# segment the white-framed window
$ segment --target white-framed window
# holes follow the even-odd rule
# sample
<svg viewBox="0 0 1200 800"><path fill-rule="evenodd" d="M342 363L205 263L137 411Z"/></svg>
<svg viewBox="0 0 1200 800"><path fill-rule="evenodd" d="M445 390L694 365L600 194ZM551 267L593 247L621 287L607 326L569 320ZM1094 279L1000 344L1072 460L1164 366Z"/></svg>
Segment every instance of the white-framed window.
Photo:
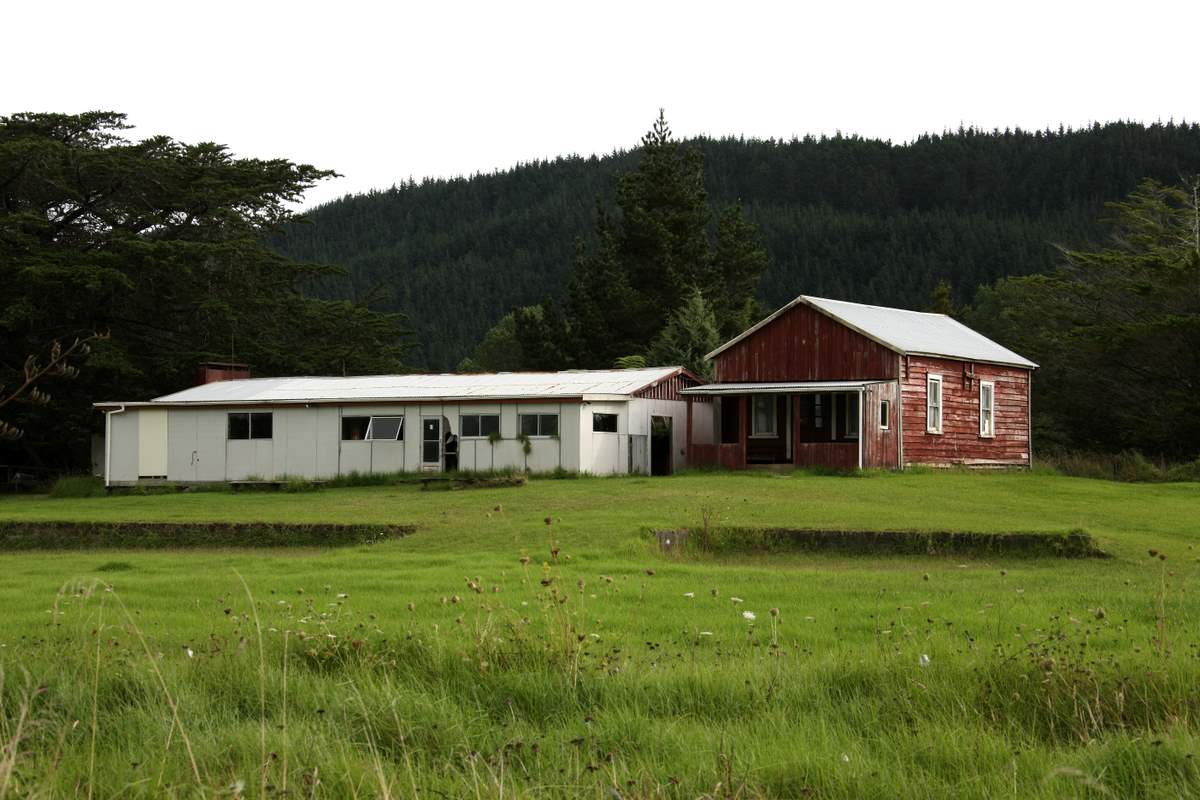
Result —
<svg viewBox="0 0 1200 800"><path fill-rule="evenodd" d="M927 432L933 434L941 434L943 418L943 384L941 375L927 374Z"/></svg>
<svg viewBox="0 0 1200 800"><path fill-rule="evenodd" d="M593 432L599 432L618 433L618 415L614 413L609 413L593 412L592 416Z"/></svg>
<svg viewBox="0 0 1200 800"><path fill-rule="evenodd" d="M751 437L777 437L776 401L774 395L754 395L752 399L751 428Z"/></svg>
<svg viewBox="0 0 1200 800"><path fill-rule="evenodd" d="M264 439L273 439L273 412L230 412L227 417L227 438L231 440Z"/></svg>
<svg viewBox="0 0 1200 800"><path fill-rule="evenodd" d="M498 414L465 414L460 416L461 438L487 438L494 433L499 434L500 418Z"/></svg>
<svg viewBox="0 0 1200 800"><path fill-rule="evenodd" d="M403 416L373 416L371 420L367 432L367 440L398 441L403 440Z"/></svg>
<svg viewBox="0 0 1200 800"><path fill-rule="evenodd" d="M559 431L559 424L558 414L518 414L518 429L521 434L528 437L548 437L557 436Z"/></svg>
<svg viewBox="0 0 1200 800"><path fill-rule="evenodd" d="M403 416L346 416L341 418L342 430L341 437L343 441L353 441L368 440L403 441Z"/></svg>
<svg viewBox="0 0 1200 800"><path fill-rule="evenodd" d="M995 393L994 382L986 381L980 381L979 408L979 432L981 437L991 438L995 436Z"/></svg>
<svg viewBox="0 0 1200 800"><path fill-rule="evenodd" d="M885 399L880 401L879 418L879 424L880 430L889 430L890 426L890 400Z"/></svg>

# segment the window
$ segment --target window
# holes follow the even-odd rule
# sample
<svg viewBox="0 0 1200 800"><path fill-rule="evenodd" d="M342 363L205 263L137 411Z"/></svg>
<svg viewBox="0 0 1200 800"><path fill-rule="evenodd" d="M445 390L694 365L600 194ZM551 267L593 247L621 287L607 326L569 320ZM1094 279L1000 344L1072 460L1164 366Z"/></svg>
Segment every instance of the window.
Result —
<svg viewBox="0 0 1200 800"><path fill-rule="evenodd" d="M980 382L980 437L994 437L995 433L994 406L994 382Z"/></svg>
<svg viewBox="0 0 1200 800"><path fill-rule="evenodd" d="M370 422L370 417L364 416L342 417L342 440L349 441L363 440L367 438L367 432Z"/></svg>
<svg viewBox="0 0 1200 800"><path fill-rule="evenodd" d="M558 414L519 414L518 419L518 427L520 434L530 437L549 437L558 435Z"/></svg>
<svg viewBox="0 0 1200 800"><path fill-rule="evenodd" d="M367 439L374 440L398 441L403 439L403 416L394 416L382 417L372 417L367 432Z"/></svg>
<svg viewBox="0 0 1200 800"><path fill-rule="evenodd" d="M849 439L857 439L860 425L860 399L858 393L847 393L843 405L845 410L844 427L844 438Z"/></svg>
<svg viewBox="0 0 1200 800"><path fill-rule="evenodd" d="M601 432L618 433L618 415L611 413L602 413L594 412L592 416L593 418L593 432Z"/></svg>
<svg viewBox="0 0 1200 800"><path fill-rule="evenodd" d="M752 400L751 435L757 437L777 437L776 416L776 398L771 395L754 395Z"/></svg>
<svg viewBox="0 0 1200 800"><path fill-rule="evenodd" d="M262 439L273 439L273 412L256 412L254 413L228 413L228 419L227 438L231 440Z"/></svg>
<svg viewBox="0 0 1200 800"><path fill-rule="evenodd" d="M403 416L379 416L375 417L361 416L342 417L342 441L379 440L394 441L403 440Z"/></svg>
<svg viewBox="0 0 1200 800"><path fill-rule="evenodd" d="M930 374L927 378L927 433L942 434L942 407L943 403L942 382L942 376Z"/></svg>
<svg viewBox="0 0 1200 800"><path fill-rule="evenodd" d="M461 434L462 438L485 438L499 431L499 414L470 414L460 416Z"/></svg>
<svg viewBox="0 0 1200 800"><path fill-rule="evenodd" d="M880 430L888 430L890 425L890 400L881 400L880 407Z"/></svg>

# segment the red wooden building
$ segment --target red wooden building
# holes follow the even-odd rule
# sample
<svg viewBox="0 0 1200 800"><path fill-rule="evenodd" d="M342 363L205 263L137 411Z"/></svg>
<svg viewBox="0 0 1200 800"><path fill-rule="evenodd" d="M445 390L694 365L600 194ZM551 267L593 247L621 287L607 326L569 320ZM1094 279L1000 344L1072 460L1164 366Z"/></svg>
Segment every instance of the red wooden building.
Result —
<svg viewBox="0 0 1200 800"><path fill-rule="evenodd" d="M715 363L714 382L682 390L688 401L688 464L741 468L759 465L901 468L908 465L1029 466L1031 462L1030 377L1037 365L945 315L918 312L801 296L706 356Z"/></svg>

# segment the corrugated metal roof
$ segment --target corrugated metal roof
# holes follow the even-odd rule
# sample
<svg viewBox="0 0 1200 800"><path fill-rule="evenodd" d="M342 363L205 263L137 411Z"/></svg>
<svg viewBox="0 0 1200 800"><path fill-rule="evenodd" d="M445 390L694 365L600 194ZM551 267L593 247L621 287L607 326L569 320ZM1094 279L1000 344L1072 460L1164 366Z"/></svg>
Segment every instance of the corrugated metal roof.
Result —
<svg viewBox="0 0 1200 800"><path fill-rule="evenodd" d="M708 384L682 389L681 393L689 395L748 394L795 393L839 391L856 391L873 384L888 382L875 380L865 380L863 381L823 381L744 383L724 383Z"/></svg>
<svg viewBox="0 0 1200 800"><path fill-rule="evenodd" d="M573 397L600 395L628 395L678 372L679 366L622 370L586 370L540 373L381 375L349 377L308 377L256 378L213 382L156 398L151 402L176 404L199 403L208 404L262 402L413 401L465 398L474 400Z"/></svg>
<svg viewBox="0 0 1200 800"><path fill-rule="evenodd" d="M1038 365L951 318L946 315L862 304L801 295L749 329L706 356L712 358L771 322L790 309L800 304L808 305L870 338L903 354L933 356L1034 368Z"/></svg>

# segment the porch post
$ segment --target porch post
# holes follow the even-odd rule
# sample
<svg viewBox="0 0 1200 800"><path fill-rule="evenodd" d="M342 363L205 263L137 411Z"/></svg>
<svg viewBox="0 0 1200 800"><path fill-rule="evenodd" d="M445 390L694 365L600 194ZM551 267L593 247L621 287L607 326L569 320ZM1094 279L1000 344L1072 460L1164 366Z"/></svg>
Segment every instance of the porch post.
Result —
<svg viewBox="0 0 1200 800"><path fill-rule="evenodd" d="M738 439L740 451L740 466L745 467L748 462L748 395L739 395L739 410Z"/></svg>
<svg viewBox="0 0 1200 800"><path fill-rule="evenodd" d="M800 416L800 394L793 394L791 400L793 421L792 434L793 444L792 448L793 456L792 462L794 466L800 464L800 425L801 421Z"/></svg>
<svg viewBox="0 0 1200 800"><path fill-rule="evenodd" d="M858 469L863 469L863 459L864 441L866 434L864 423L865 390L861 388L858 391L859 407L858 436Z"/></svg>

